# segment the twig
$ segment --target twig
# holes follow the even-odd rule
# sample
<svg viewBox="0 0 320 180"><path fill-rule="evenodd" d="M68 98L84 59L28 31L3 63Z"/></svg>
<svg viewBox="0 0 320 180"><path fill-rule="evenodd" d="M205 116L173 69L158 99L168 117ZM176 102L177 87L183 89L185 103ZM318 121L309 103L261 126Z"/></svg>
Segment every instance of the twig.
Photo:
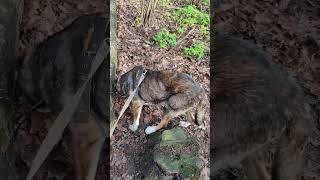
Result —
<svg viewBox="0 0 320 180"><path fill-rule="evenodd" d="M189 30L187 34L178 40L177 45L175 48L176 50L178 48L182 41L183 41L194 31L195 27L193 27L193 28Z"/></svg>
<svg viewBox="0 0 320 180"><path fill-rule="evenodd" d="M154 59L158 60L162 59L165 55L169 54L172 50L177 50L181 43L194 31L195 27L194 27L188 31L185 36L181 37L177 42L176 46L174 47L169 48L168 51L167 51L164 53L159 53L158 56L157 55Z"/></svg>

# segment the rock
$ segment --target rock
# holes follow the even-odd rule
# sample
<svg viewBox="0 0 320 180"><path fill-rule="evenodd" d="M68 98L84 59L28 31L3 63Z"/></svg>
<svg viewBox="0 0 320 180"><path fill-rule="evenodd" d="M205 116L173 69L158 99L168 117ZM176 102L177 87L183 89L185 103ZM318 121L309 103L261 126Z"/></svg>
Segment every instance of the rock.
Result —
<svg viewBox="0 0 320 180"><path fill-rule="evenodd" d="M185 131L182 128L178 127L173 129L164 131L160 137L160 142L154 146L154 150L153 157L154 160L157 164L167 175L174 174L178 174L184 178L199 179L200 173L204 165L203 161L199 158L199 151L200 147L198 143L193 139L187 135Z"/></svg>

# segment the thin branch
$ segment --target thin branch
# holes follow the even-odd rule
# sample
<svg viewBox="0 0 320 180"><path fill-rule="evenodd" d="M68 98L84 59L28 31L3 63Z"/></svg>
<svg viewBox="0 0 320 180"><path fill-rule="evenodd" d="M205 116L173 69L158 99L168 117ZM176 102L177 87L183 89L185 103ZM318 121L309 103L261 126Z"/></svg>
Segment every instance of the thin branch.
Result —
<svg viewBox="0 0 320 180"><path fill-rule="evenodd" d="M175 48L177 49L180 44L195 30L195 27L191 28L193 29L190 29L186 35L179 39Z"/></svg>
<svg viewBox="0 0 320 180"><path fill-rule="evenodd" d="M159 56L154 57L154 59L159 60L161 59L168 54L174 50L177 50L181 43L194 31L195 27L194 27L188 31L185 36L181 37L177 42L176 46L175 47L171 47L164 53L162 53L162 52L157 55Z"/></svg>

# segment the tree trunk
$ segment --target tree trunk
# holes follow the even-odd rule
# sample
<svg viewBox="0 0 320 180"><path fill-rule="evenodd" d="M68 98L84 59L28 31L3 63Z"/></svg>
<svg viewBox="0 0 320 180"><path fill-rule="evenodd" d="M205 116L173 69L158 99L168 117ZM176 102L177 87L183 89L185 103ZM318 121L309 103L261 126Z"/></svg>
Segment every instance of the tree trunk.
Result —
<svg viewBox="0 0 320 180"><path fill-rule="evenodd" d="M11 180L15 179L14 157L12 143L12 126L13 118L12 120L13 110L12 105L9 97L13 91L10 87L11 82L9 76L12 72L14 67L16 66L17 42L18 42L19 26L21 18L23 11L23 0L1 0L0 3L0 180Z"/></svg>
<svg viewBox="0 0 320 180"><path fill-rule="evenodd" d="M113 109L114 109L113 105L114 93L114 84L116 80L116 72L118 60L117 59L117 44L116 37L117 39L116 32L116 25L117 21L116 17L116 4L115 0L110 0L110 71L108 75L109 78L110 76L110 95L109 93L110 101L110 105L109 103L110 111L110 129L112 129L116 127L115 121L115 117Z"/></svg>

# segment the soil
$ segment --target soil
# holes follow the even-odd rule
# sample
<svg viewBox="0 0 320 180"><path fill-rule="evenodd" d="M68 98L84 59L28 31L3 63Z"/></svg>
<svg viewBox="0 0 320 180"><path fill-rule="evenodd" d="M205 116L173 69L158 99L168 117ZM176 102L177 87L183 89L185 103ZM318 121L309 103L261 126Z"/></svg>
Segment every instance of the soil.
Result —
<svg viewBox="0 0 320 180"><path fill-rule="evenodd" d="M297 0L284 0L280 1L272 0L259 1L251 0L244 0L238 1L225 0L223 1L216 1L216 10L214 11L216 19L215 27L217 31L238 35L244 39L250 40L272 55L273 61L281 65L291 74L296 78L305 91L308 100L313 109L315 120L314 125L320 130L320 43L319 35L320 31L319 11L320 7L320 2L316 0L299 1ZM301 178L302 180L320 179L320 162L319 158L320 146L319 142L320 136L320 131L314 133L312 140L308 145L306 152L306 160ZM230 174L226 179L240 179L242 178Z"/></svg>

